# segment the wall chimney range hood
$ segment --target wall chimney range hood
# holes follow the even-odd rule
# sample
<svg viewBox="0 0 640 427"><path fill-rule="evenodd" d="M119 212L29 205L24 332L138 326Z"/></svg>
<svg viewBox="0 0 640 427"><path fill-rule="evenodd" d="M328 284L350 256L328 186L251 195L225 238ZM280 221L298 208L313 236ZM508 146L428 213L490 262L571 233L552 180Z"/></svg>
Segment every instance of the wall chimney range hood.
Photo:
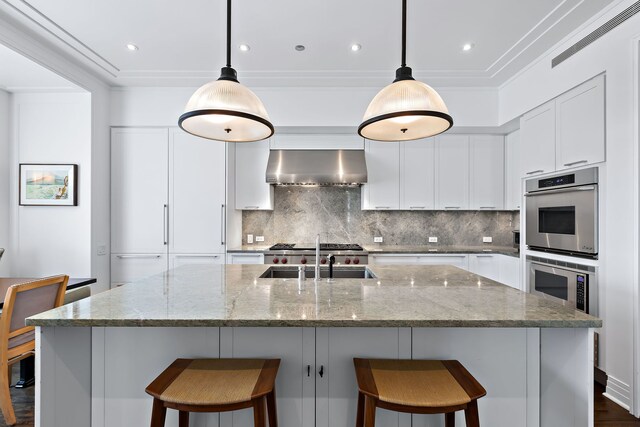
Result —
<svg viewBox="0 0 640 427"><path fill-rule="evenodd" d="M266 183L280 185L349 186L359 185L367 182L367 173L364 150L270 150L266 173Z"/></svg>

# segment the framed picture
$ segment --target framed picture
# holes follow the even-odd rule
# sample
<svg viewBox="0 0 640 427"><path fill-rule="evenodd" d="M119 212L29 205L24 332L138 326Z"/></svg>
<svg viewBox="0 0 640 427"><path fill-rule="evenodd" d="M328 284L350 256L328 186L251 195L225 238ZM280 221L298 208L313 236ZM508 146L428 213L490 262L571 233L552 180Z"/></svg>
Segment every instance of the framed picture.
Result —
<svg viewBox="0 0 640 427"><path fill-rule="evenodd" d="M77 206L77 174L78 166L75 164L19 164L19 204L22 206Z"/></svg>

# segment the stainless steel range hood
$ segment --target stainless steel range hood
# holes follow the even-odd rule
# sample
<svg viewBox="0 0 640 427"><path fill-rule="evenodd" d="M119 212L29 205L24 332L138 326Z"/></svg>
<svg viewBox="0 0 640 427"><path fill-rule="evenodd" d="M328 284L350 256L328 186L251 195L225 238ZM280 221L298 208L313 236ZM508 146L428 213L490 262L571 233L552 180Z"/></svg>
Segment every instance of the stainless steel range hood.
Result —
<svg viewBox="0 0 640 427"><path fill-rule="evenodd" d="M271 150L266 171L266 183L278 185L359 185L367 182L367 173L364 150Z"/></svg>

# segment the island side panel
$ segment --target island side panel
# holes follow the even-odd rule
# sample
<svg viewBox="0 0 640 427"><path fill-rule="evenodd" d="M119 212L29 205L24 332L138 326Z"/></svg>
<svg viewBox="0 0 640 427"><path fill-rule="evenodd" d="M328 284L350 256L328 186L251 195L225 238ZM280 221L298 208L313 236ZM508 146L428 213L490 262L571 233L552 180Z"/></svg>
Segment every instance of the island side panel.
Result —
<svg viewBox="0 0 640 427"><path fill-rule="evenodd" d="M594 427L594 330L585 328L570 329L560 328L541 329L541 341L540 386L541 390L540 409L541 427Z"/></svg>
<svg viewBox="0 0 640 427"><path fill-rule="evenodd" d="M459 360L487 391L487 395L478 400L480 426L503 427L538 427L527 425L527 363L528 331L524 328L413 328L413 345L412 354L414 359L450 359ZM434 427L443 425L443 415L414 415L412 427ZM456 425L465 425L464 413L459 411L456 415Z"/></svg>
<svg viewBox="0 0 640 427"><path fill-rule="evenodd" d="M177 358L220 358L219 335L219 327L150 327L144 328L106 327L94 329L92 368L94 379L92 390L94 409L92 427L136 427L149 425L151 418L152 397L145 393L146 386ZM191 427L217 427L219 423L219 414L194 413L191 417ZM167 410L166 427L178 427L177 411Z"/></svg>
<svg viewBox="0 0 640 427"><path fill-rule="evenodd" d="M36 398L35 421L36 427L86 427L91 425L91 328L36 327Z"/></svg>

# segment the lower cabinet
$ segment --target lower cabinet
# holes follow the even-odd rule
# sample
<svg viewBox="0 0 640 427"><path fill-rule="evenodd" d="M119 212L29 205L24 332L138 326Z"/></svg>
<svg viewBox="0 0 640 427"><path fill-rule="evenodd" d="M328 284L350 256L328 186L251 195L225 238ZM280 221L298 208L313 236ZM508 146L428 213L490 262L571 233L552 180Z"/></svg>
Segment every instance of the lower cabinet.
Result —
<svg viewBox="0 0 640 427"><path fill-rule="evenodd" d="M172 254L169 261L170 265L169 264L170 268L176 268L185 265L198 265L225 264L225 254Z"/></svg>
<svg viewBox="0 0 640 427"><path fill-rule="evenodd" d="M500 257L503 255L495 254L469 254L469 271L475 274L488 278L492 280L499 281L500 277Z"/></svg>
<svg viewBox="0 0 640 427"><path fill-rule="evenodd" d="M115 287L147 277L167 270L167 258L166 254L111 254L111 288Z"/></svg>
<svg viewBox="0 0 640 427"><path fill-rule="evenodd" d="M259 253L229 253L227 256L227 264L264 264L264 255Z"/></svg>
<svg viewBox="0 0 640 427"><path fill-rule="evenodd" d="M371 264L384 265L452 265L467 270L469 269L468 254L384 254L378 255L370 255Z"/></svg>

